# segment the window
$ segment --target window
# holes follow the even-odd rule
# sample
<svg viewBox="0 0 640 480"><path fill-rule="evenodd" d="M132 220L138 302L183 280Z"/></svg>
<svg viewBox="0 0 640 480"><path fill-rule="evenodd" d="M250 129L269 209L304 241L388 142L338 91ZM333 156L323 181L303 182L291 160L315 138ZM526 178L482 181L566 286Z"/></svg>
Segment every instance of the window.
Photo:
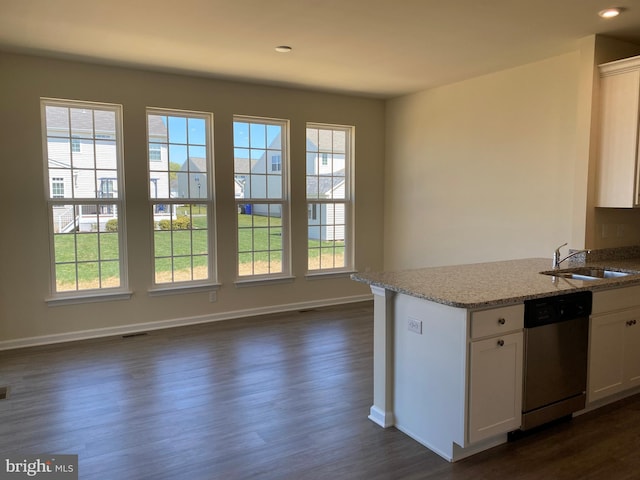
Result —
<svg viewBox="0 0 640 480"><path fill-rule="evenodd" d="M213 258L209 250L213 233L212 224L212 140L212 115L207 113L152 109L147 109L147 116L150 211L153 219L154 284L164 286L179 283L203 284L209 281L214 271Z"/></svg>
<svg viewBox="0 0 640 480"><path fill-rule="evenodd" d="M117 105L80 102L49 99L41 99L41 108L44 138L45 171L49 181L49 190L46 194L50 222L52 261L52 293L56 296L79 296L90 291L103 290L117 291L126 289L124 226L124 200L121 194L123 185L122 168L121 107Z"/></svg>
<svg viewBox="0 0 640 480"><path fill-rule="evenodd" d="M149 157L149 161L162 161L162 149L160 144L156 143L149 143L149 151L148 153Z"/></svg>
<svg viewBox="0 0 640 480"><path fill-rule="evenodd" d="M64 178L60 177L51 178L51 198L64 198Z"/></svg>
<svg viewBox="0 0 640 480"><path fill-rule="evenodd" d="M308 270L318 272L346 270L352 268L352 228L351 171L352 127L347 127L313 124L307 124L306 178L308 210Z"/></svg>
<svg viewBox="0 0 640 480"><path fill-rule="evenodd" d="M279 155L273 155L271 158L271 171L274 172L280 172L281 170L281 156Z"/></svg>
<svg viewBox="0 0 640 480"><path fill-rule="evenodd" d="M289 274L288 240L289 230L288 224L287 151L287 137L288 123L284 121L249 117L234 117L234 169L236 188L236 204L238 213L237 232L237 273L240 278L252 277L257 278L282 277Z"/></svg>

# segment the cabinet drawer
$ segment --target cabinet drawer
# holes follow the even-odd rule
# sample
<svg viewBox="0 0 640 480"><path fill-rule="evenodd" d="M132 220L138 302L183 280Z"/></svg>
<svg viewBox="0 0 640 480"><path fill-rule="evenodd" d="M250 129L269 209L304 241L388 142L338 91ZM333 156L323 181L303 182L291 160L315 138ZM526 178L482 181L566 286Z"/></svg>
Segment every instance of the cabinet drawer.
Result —
<svg viewBox="0 0 640 480"><path fill-rule="evenodd" d="M520 304L510 306L487 310L472 312L471 317L471 338L473 339L502 334L522 329L524 326L524 304Z"/></svg>

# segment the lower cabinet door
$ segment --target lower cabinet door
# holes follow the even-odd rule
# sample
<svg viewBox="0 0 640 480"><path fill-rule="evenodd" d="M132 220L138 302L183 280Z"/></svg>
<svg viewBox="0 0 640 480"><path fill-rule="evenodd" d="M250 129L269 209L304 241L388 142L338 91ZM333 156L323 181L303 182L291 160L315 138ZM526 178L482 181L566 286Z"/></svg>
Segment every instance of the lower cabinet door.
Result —
<svg viewBox="0 0 640 480"><path fill-rule="evenodd" d="M624 326L625 332L624 355L624 383L626 388L633 388L640 385L640 311L636 310L634 315L626 321Z"/></svg>
<svg viewBox="0 0 640 480"><path fill-rule="evenodd" d="M593 316L591 322L590 343L588 400L591 402L608 396L624 390L625 379L624 375L625 337L626 323L631 317L627 311L602 315Z"/></svg>
<svg viewBox="0 0 640 480"><path fill-rule="evenodd" d="M636 308L592 317L590 337L589 396L588 400L592 402L640 385L640 309Z"/></svg>
<svg viewBox="0 0 640 480"><path fill-rule="evenodd" d="M522 331L511 334L470 342L468 425L468 442L472 443L517 429L521 426L522 398L523 340Z"/></svg>

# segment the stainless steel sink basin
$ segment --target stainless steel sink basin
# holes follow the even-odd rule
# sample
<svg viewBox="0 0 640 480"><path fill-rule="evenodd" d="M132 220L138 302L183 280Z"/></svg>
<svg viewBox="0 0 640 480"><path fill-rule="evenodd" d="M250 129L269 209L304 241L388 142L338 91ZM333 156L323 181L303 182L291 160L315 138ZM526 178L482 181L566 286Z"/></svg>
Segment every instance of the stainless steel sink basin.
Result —
<svg viewBox="0 0 640 480"><path fill-rule="evenodd" d="M634 273L616 271L605 268L591 267L574 267L576 268L571 268L552 270L540 272L542 274L565 278L591 281L595 280L616 278L631 275Z"/></svg>

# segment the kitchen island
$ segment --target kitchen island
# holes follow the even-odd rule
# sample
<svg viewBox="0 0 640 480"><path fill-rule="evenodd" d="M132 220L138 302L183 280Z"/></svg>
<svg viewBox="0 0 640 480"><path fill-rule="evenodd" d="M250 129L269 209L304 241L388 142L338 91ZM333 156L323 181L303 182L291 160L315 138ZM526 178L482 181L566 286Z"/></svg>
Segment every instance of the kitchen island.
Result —
<svg viewBox="0 0 640 480"><path fill-rule="evenodd" d="M594 292L593 319L622 321L619 312L640 313L640 256L631 256L591 257L587 265L629 273L625 276L588 280L543 274L552 270L550 259L538 258L389 272L373 272L354 274L352 279L370 285L374 296L374 400L369 419L384 427L394 426L448 460L455 461L507 441L507 433L519 429L521 420L524 301L586 290ZM627 358L631 371L624 382L613 379L618 365L609 365L604 353L601 359L590 360L590 369L597 374L592 399L601 399L612 393L626 392L640 384L640 373L635 370L636 358ZM612 329L606 327L591 350L606 352L611 345ZM563 267L576 267L585 263L574 263Z"/></svg>

